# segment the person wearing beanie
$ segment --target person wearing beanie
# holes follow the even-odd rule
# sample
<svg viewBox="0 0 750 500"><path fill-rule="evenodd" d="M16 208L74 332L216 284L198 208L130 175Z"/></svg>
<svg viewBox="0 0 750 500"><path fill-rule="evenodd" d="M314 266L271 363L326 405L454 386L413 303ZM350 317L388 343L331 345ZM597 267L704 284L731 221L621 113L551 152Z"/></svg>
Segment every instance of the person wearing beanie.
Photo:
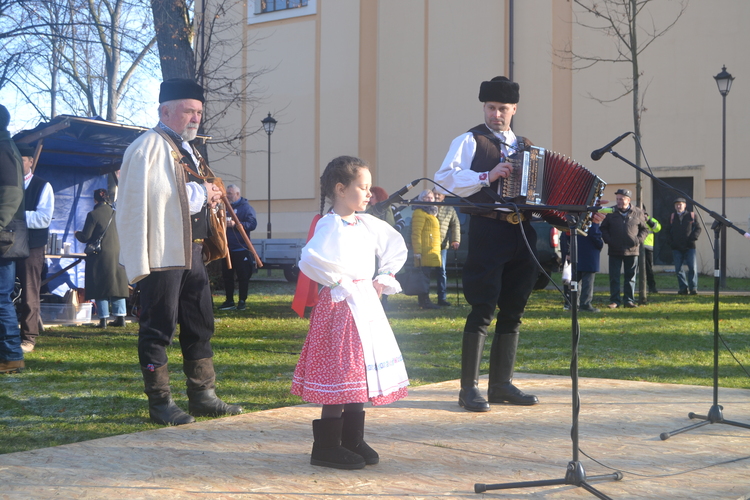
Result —
<svg viewBox="0 0 750 500"><path fill-rule="evenodd" d="M203 111L204 89L190 79L171 79L162 82L159 95L159 124L136 139L125 151L121 168L118 207L115 218L121 241L128 243L121 246L119 262L124 265L128 281L139 285L141 306L139 322L138 355L152 421L165 425L178 425L194 422L194 416L236 415L242 412L242 407L227 404L215 395L216 380L210 339L214 332L213 305L209 281L202 255L203 240L210 236L208 213L222 197L221 187L209 181L214 175L195 147L190 143L197 135ZM178 324L184 371L187 378L188 414L175 404L171 396L166 347L172 343Z"/></svg>
<svg viewBox="0 0 750 500"><path fill-rule="evenodd" d="M536 248L536 234L530 222L530 213L521 213L521 217L505 209L461 208L471 215L468 236L468 254L462 273L464 295L471 308L464 327L462 343L461 378L458 404L470 412L490 411L490 403L533 405L538 403L538 397L523 392L512 384L522 316L537 277L537 267L533 253ZM452 193L475 203L491 204L496 201L491 192L500 193L501 180L510 176L512 165L506 161L507 157L530 146L532 142L515 134L511 127L511 120L516 113L520 97L518 85L502 75L481 83L478 97L482 105L484 121L453 140L444 161L434 177L436 183ZM488 399L483 398L478 387L479 371L486 337L496 309L499 309L490 354Z"/></svg>
<svg viewBox="0 0 750 500"><path fill-rule="evenodd" d="M44 262L45 248L48 242L49 230L54 211L54 193L51 184L35 174L34 169L35 148L25 144L16 144L22 159L24 178L25 199L24 203L29 242L29 257L16 262L16 273L21 285L21 304L19 308L22 348L24 352L30 352L34 350L40 331L41 317L40 294Z"/></svg>
<svg viewBox="0 0 750 500"><path fill-rule="evenodd" d="M15 284L16 268L16 260L3 257L11 246L15 235L8 230L11 224L25 223L22 159L18 150L9 133L10 114L6 107L0 104L0 373L19 373L25 366L20 333L16 313L11 297Z"/></svg>

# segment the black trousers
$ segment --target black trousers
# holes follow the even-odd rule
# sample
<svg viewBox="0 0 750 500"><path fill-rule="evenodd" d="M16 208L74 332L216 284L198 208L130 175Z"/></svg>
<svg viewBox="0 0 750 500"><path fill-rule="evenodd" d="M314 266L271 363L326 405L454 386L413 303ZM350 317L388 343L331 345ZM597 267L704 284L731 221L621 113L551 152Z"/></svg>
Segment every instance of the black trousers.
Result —
<svg viewBox="0 0 750 500"><path fill-rule="evenodd" d="M22 288L21 292L20 323L21 337L22 341L28 341L34 344L39 333L40 317L40 292L44 263L45 247L30 248L30 255L25 259L16 261L16 273L18 277Z"/></svg>
<svg viewBox="0 0 750 500"><path fill-rule="evenodd" d="M495 309L499 308L495 332L499 334L518 333L527 301L533 289L537 274L537 267L531 252L536 252L536 232L527 220L519 225L479 216L472 216L469 231L469 244L468 255L463 270L463 287L465 298L472 308L467 318L464 332L486 334L494 315ZM531 253L526 244L521 229L525 233Z"/></svg>
<svg viewBox="0 0 750 500"><path fill-rule="evenodd" d="M649 289L655 289L656 285L655 280L653 268L654 254L654 250L644 249L645 253L645 261L647 280L647 285Z"/></svg>
<svg viewBox="0 0 750 500"><path fill-rule="evenodd" d="M233 301L234 295L234 278L236 272L238 284L238 293L240 301L245 301L248 294L249 281L253 273L254 259L249 249L248 250L232 251L229 257L231 259L232 269L228 269L226 258L222 260L222 274L227 301Z"/></svg>
<svg viewBox="0 0 750 500"><path fill-rule="evenodd" d="M192 265L190 270L171 270L151 272L148 276L139 282L141 307L138 346L139 361L142 368L151 365L155 368L167 364L166 347L172 343L178 323L180 327L179 340L184 360L195 360L213 357L210 341L214 331L213 306L208 276L201 254L202 244L192 243Z"/></svg>

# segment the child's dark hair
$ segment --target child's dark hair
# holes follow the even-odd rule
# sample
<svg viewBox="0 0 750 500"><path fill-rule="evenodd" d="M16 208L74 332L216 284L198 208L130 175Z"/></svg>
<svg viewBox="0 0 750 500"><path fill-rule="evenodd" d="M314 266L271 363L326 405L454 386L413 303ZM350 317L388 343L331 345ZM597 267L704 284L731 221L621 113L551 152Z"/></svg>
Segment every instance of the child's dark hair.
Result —
<svg viewBox="0 0 750 500"><path fill-rule="evenodd" d="M358 173L361 168L368 168L368 165L362 160L358 158L349 156L340 156L329 162L320 178L321 198L321 203L320 214L324 215L325 201L327 197L333 204L335 193L335 186L339 183L347 186L356 179Z"/></svg>

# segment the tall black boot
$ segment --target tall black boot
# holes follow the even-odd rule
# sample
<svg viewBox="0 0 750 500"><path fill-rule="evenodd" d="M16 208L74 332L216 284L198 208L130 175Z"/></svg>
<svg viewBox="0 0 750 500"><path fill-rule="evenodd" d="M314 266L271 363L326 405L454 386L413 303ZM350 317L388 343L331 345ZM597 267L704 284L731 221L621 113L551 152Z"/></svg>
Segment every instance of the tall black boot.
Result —
<svg viewBox="0 0 750 500"><path fill-rule="evenodd" d="M364 431L365 415L365 411L355 412L350 412L344 411L342 415L343 425L342 424L341 444L343 447L361 456L367 465L377 464L379 461L379 454L369 446L363 439Z"/></svg>
<svg viewBox="0 0 750 500"><path fill-rule="evenodd" d="M479 372L486 335L481 333L477 333L463 332L462 351L461 382L461 387L458 404L469 411L478 412L486 412L490 410L488 402L481 396L478 385Z"/></svg>
<svg viewBox="0 0 750 500"><path fill-rule="evenodd" d="M310 463L313 465L342 469L360 469L365 467L366 463L364 458L356 453L342 446L341 440L342 436L343 418L327 418L323 419L313 420L313 429L314 441L312 450Z"/></svg>
<svg viewBox="0 0 750 500"><path fill-rule="evenodd" d="M189 413L194 416L210 416L233 415L241 414L244 410L239 406L226 404L215 395L215 373L212 358L204 358L197 360L185 360L183 364L183 370L187 377L187 393L189 400Z"/></svg>
<svg viewBox="0 0 750 500"><path fill-rule="evenodd" d="M490 364L488 398L490 403L508 403L518 405L534 405L539 402L537 397L533 395L527 395L512 384L519 333L501 334L496 333L492 343L490 358Z"/></svg>
<svg viewBox="0 0 750 500"><path fill-rule="evenodd" d="M147 368L141 367L145 388L145 392L148 397L150 419L157 424L166 425L179 425L191 423L195 421L195 419L180 409L174 402L171 397L168 369L167 365L163 365L153 370Z"/></svg>

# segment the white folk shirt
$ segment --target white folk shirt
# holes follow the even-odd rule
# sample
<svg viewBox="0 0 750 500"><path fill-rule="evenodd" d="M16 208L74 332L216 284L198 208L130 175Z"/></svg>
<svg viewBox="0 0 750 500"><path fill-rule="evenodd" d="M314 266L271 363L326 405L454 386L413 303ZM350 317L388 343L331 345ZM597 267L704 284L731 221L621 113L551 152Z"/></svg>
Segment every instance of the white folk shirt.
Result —
<svg viewBox="0 0 750 500"><path fill-rule="evenodd" d="M436 183L445 188L445 194L452 194L465 198L477 192L483 187L489 187L491 183L486 172L477 172L470 169L476 152L477 146L474 136L470 131L459 136L452 141L450 148L440 168L434 178ZM502 144L502 152L505 157L510 156L518 146L518 141L512 130L501 132L492 131L488 128L496 137L511 147Z"/></svg>
<svg viewBox="0 0 750 500"><path fill-rule="evenodd" d="M54 211L54 192L48 181L42 189L40 195L35 211L25 211L26 222L28 229L44 229L50 226ZM28 188L30 182L34 175L33 173L29 173L24 179L24 191Z"/></svg>

